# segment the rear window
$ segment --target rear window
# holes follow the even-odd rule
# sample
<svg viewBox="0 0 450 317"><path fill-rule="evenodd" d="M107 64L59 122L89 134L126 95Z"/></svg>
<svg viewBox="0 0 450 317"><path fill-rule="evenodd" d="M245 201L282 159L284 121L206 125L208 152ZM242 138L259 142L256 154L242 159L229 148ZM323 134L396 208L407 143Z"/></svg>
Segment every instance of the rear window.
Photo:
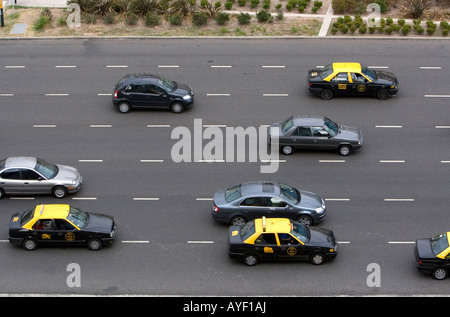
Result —
<svg viewBox="0 0 450 317"><path fill-rule="evenodd" d="M34 214L35 207L32 208L26 211L22 214L21 225L23 226L31 220Z"/></svg>
<svg viewBox="0 0 450 317"><path fill-rule="evenodd" d="M249 238L249 237L255 233L255 222L256 221L252 220L248 222L241 227L240 233L242 241L244 241Z"/></svg>
<svg viewBox="0 0 450 317"><path fill-rule="evenodd" d="M225 192L225 200L229 203L241 197L241 193L240 191L241 185L237 185L227 189Z"/></svg>
<svg viewBox="0 0 450 317"><path fill-rule="evenodd" d="M319 76L323 79L324 79L330 75L333 71L333 65L331 64L328 65L322 68L319 72Z"/></svg>
<svg viewBox="0 0 450 317"><path fill-rule="evenodd" d="M0 161L0 170L4 169L5 168L6 160L7 159L4 159Z"/></svg>

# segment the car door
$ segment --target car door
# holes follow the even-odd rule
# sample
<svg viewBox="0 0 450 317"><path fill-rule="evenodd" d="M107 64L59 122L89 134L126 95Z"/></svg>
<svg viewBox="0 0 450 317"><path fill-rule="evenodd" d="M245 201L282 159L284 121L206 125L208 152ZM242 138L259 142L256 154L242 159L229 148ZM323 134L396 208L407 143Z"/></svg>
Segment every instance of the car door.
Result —
<svg viewBox="0 0 450 317"><path fill-rule="evenodd" d="M169 107L169 96L167 92L162 88L155 84L145 84L145 91L147 102L149 107L163 109L165 109Z"/></svg>
<svg viewBox="0 0 450 317"><path fill-rule="evenodd" d="M281 218L289 218L294 219L293 216L293 208L290 204L280 197L271 197L270 200L271 204L270 208L272 217Z"/></svg>
<svg viewBox="0 0 450 317"><path fill-rule="evenodd" d="M330 80L331 88L334 94L337 95L346 95L350 94L349 91L350 86L349 85L349 73L347 72L343 72L339 73L334 77Z"/></svg>
<svg viewBox="0 0 450 317"><path fill-rule="evenodd" d="M19 171L21 171L21 178L23 182L23 186L22 189L23 193L30 194L47 194L51 192L51 185L44 177L33 170L24 168Z"/></svg>
<svg viewBox="0 0 450 317"><path fill-rule="evenodd" d="M352 72L354 73L350 73L350 76L351 82L348 84L349 88L348 90L349 94L357 96L360 95L366 95L371 93L372 86L368 85L371 83L361 74Z"/></svg>
<svg viewBox="0 0 450 317"><path fill-rule="evenodd" d="M255 249L260 259L264 259L269 260L277 258L280 256L280 247L277 242L275 233L263 233L255 240L254 245Z"/></svg>
<svg viewBox="0 0 450 317"><path fill-rule="evenodd" d="M0 174L0 186L4 191L7 194L20 194L22 193L23 181L21 180L20 173L20 169L16 168L9 168L5 170Z"/></svg>
<svg viewBox="0 0 450 317"><path fill-rule="evenodd" d="M298 126L293 129L293 130L288 140L289 145L290 145L298 149L309 149L313 148L314 144L314 140L313 140L311 128L308 126Z"/></svg>
<svg viewBox="0 0 450 317"><path fill-rule="evenodd" d="M32 228L32 237L41 244L43 243L47 244L56 243L58 239L57 238L57 233L54 219L40 219L35 222Z"/></svg>
<svg viewBox="0 0 450 317"><path fill-rule="evenodd" d="M63 243L69 243L73 244L82 242L84 239L83 232L75 227L69 222L65 219L56 219L55 222L56 227L58 232L57 235L58 242Z"/></svg>
<svg viewBox="0 0 450 317"><path fill-rule="evenodd" d="M330 149L334 149L333 141L330 137L330 134L321 126L317 126L315 127L311 127L313 138L314 147L317 149L323 149L325 150Z"/></svg>
<svg viewBox="0 0 450 317"><path fill-rule="evenodd" d="M309 249L302 244L293 236L289 233L278 233L278 238L280 242L280 248L279 257L288 260L309 260Z"/></svg>
<svg viewBox="0 0 450 317"><path fill-rule="evenodd" d="M133 107L141 108L146 107L148 106L147 97L146 99L145 89L144 85L140 84L129 84L129 85L125 87L122 91L123 95L124 95L126 100L131 103Z"/></svg>
<svg viewBox="0 0 450 317"><path fill-rule="evenodd" d="M271 216L270 201L268 197L260 196L253 196L245 199L240 203L240 210L247 219L247 220L251 220L256 218L260 218L263 216Z"/></svg>

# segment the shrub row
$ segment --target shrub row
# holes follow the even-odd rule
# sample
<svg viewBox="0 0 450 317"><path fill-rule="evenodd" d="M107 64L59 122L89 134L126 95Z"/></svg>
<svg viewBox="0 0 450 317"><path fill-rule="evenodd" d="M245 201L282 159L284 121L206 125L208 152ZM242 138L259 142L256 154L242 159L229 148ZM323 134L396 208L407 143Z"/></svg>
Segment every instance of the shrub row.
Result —
<svg viewBox="0 0 450 317"><path fill-rule="evenodd" d="M392 18L380 19L378 26L371 26L370 23L366 24L360 16L356 14L355 18L348 16L338 18L337 21L332 24L331 31L332 34L337 34L339 31L341 34L354 33L358 30L361 35L367 33L373 34L376 32L381 33L385 33L389 35L393 33L400 33L404 35L409 34L413 29L416 34L423 34L425 30L422 26L422 21L418 19L413 21L413 25L407 24L404 19L398 19L396 24ZM426 23L426 33L430 35L436 34L437 24L432 21L427 21ZM440 22L440 27L444 36L448 36L450 26L447 21Z"/></svg>

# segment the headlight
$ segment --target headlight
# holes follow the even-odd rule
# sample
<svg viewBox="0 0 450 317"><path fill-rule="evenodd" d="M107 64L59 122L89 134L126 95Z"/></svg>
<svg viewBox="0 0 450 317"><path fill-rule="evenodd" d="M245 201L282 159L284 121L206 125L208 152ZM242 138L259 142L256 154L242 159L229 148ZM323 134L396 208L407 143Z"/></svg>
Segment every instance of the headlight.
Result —
<svg viewBox="0 0 450 317"><path fill-rule="evenodd" d="M184 97L183 95L183 100L188 101L189 101L193 98L192 97L191 95L185 95Z"/></svg>
<svg viewBox="0 0 450 317"><path fill-rule="evenodd" d="M323 207L319 207L314 210L319 214L323 213L325 209Z"/></svg>

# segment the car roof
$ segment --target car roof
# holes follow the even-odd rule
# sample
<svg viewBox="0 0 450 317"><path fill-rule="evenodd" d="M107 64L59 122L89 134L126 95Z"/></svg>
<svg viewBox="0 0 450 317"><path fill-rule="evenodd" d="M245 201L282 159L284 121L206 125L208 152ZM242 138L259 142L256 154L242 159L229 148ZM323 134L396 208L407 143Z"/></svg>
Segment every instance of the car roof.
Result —
<svg viewBox="0 0 450 317"><path fill-rule="evenodd" d="M33 217L22 227L30 230L32 225L39 219L66 219L68 215L70 210L70 206L66 204L41 204L36 206L34 210Z"/></svg>
<svg viewBox="0 0 450 317"><path fill-rule="evenodd" d="M297 126L301 126L305 125L310 126L323 126L324 124L325 118L324 116L310 115L298 115L292 117L294 125Z"/></svg>
<svg viewBox="0 0 450 317"><path fill-rule="evenodd" d="M153 82L159 81L160 77L158 74L146 73L132 73L134 74L129 74L123 77L121 81L121 82L126 83L138 81Z"/></svg>
<svg viewBox="0 0 450 317"><path fill-rule="evenodd" d="M360 73L362 68L360 63L350 62L338 62L332 64L333 68L333 73L338 72L356 72Z"/></svg>
<svg viewBox="0 0 450 317"><path fill-rule="evenodd" d="M242 196L246 196L257 195L266 194L279 195L280 193L280 188L279 183L270 182L262 181L258 181L254 182L250 182L241 184L241 189L240 187L241 194Z"/></svg>
<svg viewBox="0 0 450 317"><path fill-rule="evenodd" d="M36 164L37 160L35 157L10 157L5 160L5 168L18 167L34 168Z"/></svg>
<svg viewBox="0 0 450 317"><path fill-rule="evenodd" d="M254 220L255 222L255 232L262 233L260 232L273 233L289 233L291 230L291 223L290 219L286 218L271 218L261 217L263 218L258 218Z"/></svg>

